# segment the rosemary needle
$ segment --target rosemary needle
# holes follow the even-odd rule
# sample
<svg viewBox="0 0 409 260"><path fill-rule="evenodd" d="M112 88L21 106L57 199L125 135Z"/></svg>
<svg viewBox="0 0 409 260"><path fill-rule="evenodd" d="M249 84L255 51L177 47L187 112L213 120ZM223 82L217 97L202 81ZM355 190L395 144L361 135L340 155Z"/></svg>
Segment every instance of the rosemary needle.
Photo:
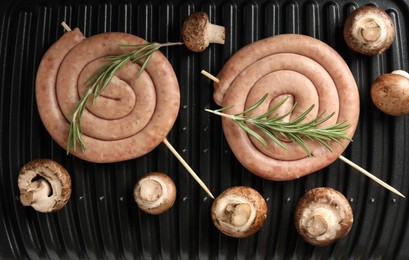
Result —
<svg viewBox="0 0 409 260"><path fill-rule="evenodd" d="M180 45L184 44L181 42L160 43L152 42L151 43L137 44L124 44L118 46L132 48L135 50L122 54L103 57L109 62L98 69L89 77L85 83L87 88L87 90L73 109L70 115L71 116L71 120L68 133L68 139L66 151L68 155L72 148L75 152L78 143L83 151L87 149L87 147L82 137L81 123L81 119L83 112L90 97L93 96L92 104L97 99L106 88L118 70L122 68L126 63L131 62L135 63L143 60L142 66L136 76L136 80L143 73L150 61L154 53L162 47Z"/></svg>
<svg viewBox="0 0 409 260"><path fill-rule="evenodd" d="M262 98L249 108L241 113L233 114L227 114L222 112L230 107L226 107L215 110L205 109L205 111L231 119L246 132L267 147L267 142L265 137L271 140L279 146L286 149L286 145L280 140L284 139L296 142L301 146L308 156L312 155L305 143L303 137L313 141L317 141L323 145L329 150L332 151L331 147L329 146L328 141L334 141L342 146L342 144L338 139L345 139L351 141L353 140L347 136L345 132L350 126L346 121L342 121L330 126L321 128L317 127L332 117L334 113L330 114L324 118L322 113L314 119L307 122L303 122L315 105L310 106L306 111L292 121L288 122L281 120L294 110L296 103L291 110L284 115L279 116L273 114L277 109L286 102L287 98L284 99L263 114L255 117L248 114L262 104L267 97L267 93ZM258 131L253 130L248 124L253 125Z"/></svg>

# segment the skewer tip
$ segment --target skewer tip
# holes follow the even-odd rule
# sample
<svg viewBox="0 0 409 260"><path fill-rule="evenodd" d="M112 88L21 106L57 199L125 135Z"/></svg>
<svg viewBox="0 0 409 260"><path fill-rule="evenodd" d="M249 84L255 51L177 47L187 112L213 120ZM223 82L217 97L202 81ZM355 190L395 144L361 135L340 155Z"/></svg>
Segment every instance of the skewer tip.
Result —
<svg viewBox="0 0 409 260"><path fill-rule="evenodd" d="M211 193L209 189L205 184L200 178L187 163L183 158L170 143L167 139L166 137L162 142L163 142L174 155L185 168L191 175L202 188L213 200L214 198L214 197L212 193Z"/></svg>
<svg viewBox="0 0 409 260"><path fill-rule="evenodd" d="M339 157L340 161L341 160L360 172L379 184L383 187L394 193L399 196L403 198L406 198L403 194L393 187L380 179L371 173L361 167L345 157L341 155Z"/></svg>
<svg viewBox="0 0 409 260"><path fill-rule="evenodd" d="M72 29L67 25L65 21L64 20L61 24L64 29L68 32L72 31Z"/></svg>
<svg viewBox="0 0 409 260"><path fill-rule="evenodd" d="M216 83L219 83L220 81L218 78L208 72L204 70L203 71L202 69L201 74L205 76Z"/></svg>

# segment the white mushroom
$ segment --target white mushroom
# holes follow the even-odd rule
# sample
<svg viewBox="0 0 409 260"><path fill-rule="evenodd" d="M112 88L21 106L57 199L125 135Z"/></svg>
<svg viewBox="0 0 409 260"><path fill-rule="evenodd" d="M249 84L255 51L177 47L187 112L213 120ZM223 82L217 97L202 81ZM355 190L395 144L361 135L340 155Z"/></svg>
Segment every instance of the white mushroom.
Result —
<svg viewBox="0 0 409 260"><path fill-rule="evenodd" d="M182 31L182 36L184 43L188 49L194 52L199 52L204 51L208 47L210 43L224 44L225 40L225 27L213 24L209 22L207 13L203 12L196 12L187 17L183 24Z"/></svg>
<svg viewBox="0 0 409 260"><path fill-rule="evenodd" d="M352 210L347 200L343 195L343 194L331 188L325 187L319 187L311 190L304 195L299 201L296 207L294 221L296 229L305 241L315 246L326 246L336 241L347 234L351 229L353 221L353 217Z"/></svg>
<svg viewBox="0 0 409 260"><path fill-rule="evenodd" d="M134 198L140 209L147 213L155 215L163 213L172 207L176 199L176 187L174 183L171 178L167 175L163 173L157 172L152 172L145 175L135 184L134 191Z"/></svg>
<svg viewBox="0 0 409 260"><path fill-rule="evenodd" d="M57 211L58 210L65 206L69 199L71 194L71 179L65 168L56 162L48 159L37 159L39 160L34 160L24 165L20 171L18 178L18 185L20 192L20 201L25 206L31 206L36 210L44 213Z"/></svg>
<svg viewBox="0 0 409 260"><path fill-rule="evenodd" d="M343 32L345 41L350 48L355 51L370 56L380 54L390 47L394 40L395 36L395 27L390 17L385 11L374 6L362 6L350 14L346 19Z"/></svg>
<svg viewBox="0 0 409 260"><path fill-rule="evenodd" d="M223 233L229 236L239 238L250 236L258 231L263 226L267 216L267 205L263 197L255 190L249 187L243 186L236 186L238 187L233 187L226 190L217 197L213 203L211 210L211 214L214 225Z"/></svg>

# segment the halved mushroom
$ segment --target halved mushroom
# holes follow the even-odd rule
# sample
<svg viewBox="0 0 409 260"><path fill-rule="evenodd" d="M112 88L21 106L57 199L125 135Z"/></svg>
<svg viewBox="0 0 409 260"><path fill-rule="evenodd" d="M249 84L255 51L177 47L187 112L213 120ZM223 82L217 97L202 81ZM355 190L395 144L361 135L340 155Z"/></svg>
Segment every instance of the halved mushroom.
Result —
<svg viewBox="0 0 409 260"><path fill-rule="evenodd" d="M46 159L37 159L39 160L34 160L24 165L20 171L18 178L18 185L20 192L20 201L25 206L31 206L36 210L43 213L54 212L65 206L71 195L71 179L66 169L58 163L52 160Z"/></svg>
<svg viewBox="0 0 409 260"><path fill-rule="evenodd" d="M362 6L350 14L346 19L343 32L345 41L351 49L362 54L371 56L383 53L386 50L390 47L394 40L395 36L395 27L390 17L385 11L374 6Z"/></svg>
<svg viewBox="0 0 409 260"><path fill-rule="evenodd" d="M224 44L225 40L225 27L209 23L208 14L204 12L196 12L189 15L186 19L183 24L182 31L182 36L184 43L188 49L194 52L202 52L208 47L210 43Z"/></svg>
<svg viewBox="0 0 409 260"><path fill-rule="evenodd" d="M378 109L387 114L395 116L409 114L409 74L402 70L396 70L389 74L384 74L375 79L371 87L371 97L374 104Z"/></svg>
<svg viewBox="0 0 409 260"><path fill-rule="evenodd" d="M223 233L232 237L241 238L249 236L261 229L267 217L267 204L263 197L255 190L249 187L243 186L236 186L228 189L221 193L215 200L212 205L211 214L214 225Z"/></svg>
<svg viewBox="0 0 409 260"><path fill-rule="evenodd" d="M167 175L163 173L157 172L146 173L135 185L134 190L134 198L140 209L150 214L155 215L163 213L172 207L176 199L176 187L174 183L171 178Z"/></svg>
<svg viewBox="0 0 409 260"><path fill-rule="evenodd" d="M294 220L297 231L305 241L315 246L326 246L336 241L347 234L351 229L353 221L353 213L348 201L343 194L331 188L325 187L320 187L308 191L299 201L296 207Z"/></svg>

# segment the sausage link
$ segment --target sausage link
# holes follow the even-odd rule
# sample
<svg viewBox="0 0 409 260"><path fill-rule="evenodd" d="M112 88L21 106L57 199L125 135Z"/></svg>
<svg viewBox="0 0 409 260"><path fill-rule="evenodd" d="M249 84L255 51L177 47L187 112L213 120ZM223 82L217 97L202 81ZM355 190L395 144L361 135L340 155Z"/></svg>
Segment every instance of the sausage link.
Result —
<svg viewBox="0 0 409 260"><path fill-rule="evenodd" d="M180 102L180 95L178 82L171 65L164 55L157 51L153 55L148 66L137 80L136 77L142 64L129 62L121 69L117 73L102 94L92 103L92 95L88 102L81 118L81 124L84 141L88 148L84 151L71 151L74 155L85 160L95 162L116 162L136 158L149 152L162 142L172 127L178 114ZM67 144L68 129L72 110L87 90L86 81L95 71L107 62L103 57L129 52L133 49L129 47L118 46L125 44L136 44L147 43L143 39L129 34L113 32L96 35L88 38L75 45L69 52L64 55L62 62L47 62L39 67L37 88L42 90L44 67L54 67L58 68L59 73L50 75L56 83L53 89L56 95L52 97L56 102L60 117L44 116L43 122L58 120L54 125L58 125L58 129L52 127L47 129L56 142L65 148ZM41 94L37 96L41 103L47 100ZM54 53L56 49L52 48L47 52ZM56 106L50 106L46 108L55 110Z"/></svg>
<svg viewBox="0 0 409 260"><path fill-rule="evenodd" d="M291 97L286 105L290 107L297 101L297 106L286 120L294 119L312 105L316 105L305 121L313 119L322 114L327 115L334 112L334 116L319 127L328 126L346 120L351 126L346 132L347 136L352 138L358 122L359 114L359 95L355 80L346 63L336 51L326 44L309 36L288 34L284 34L264 39L243 47L228 60L218 75L220 82L215 84L214 99L216 103L224 107L231 107L224 112L231 114L236 114L245 110L260 99L264 94L268 93L269 97L258 109L252 112L253 116L261 115L285 96ZM305 139L307 145L313 156L308 156L297 143L286 142L288 150L281 148L270 140L267 148L251 137L235 123L231 119L223 118L222 122L225 136L233 152L242 165L255 174L264 178L274 180L292 180L319 170L327 166L337 159L349 144L348 140L339 140L343 146L330 142L332 152L317 142ZM283 114L289 110L279 112Z"/></svg>

